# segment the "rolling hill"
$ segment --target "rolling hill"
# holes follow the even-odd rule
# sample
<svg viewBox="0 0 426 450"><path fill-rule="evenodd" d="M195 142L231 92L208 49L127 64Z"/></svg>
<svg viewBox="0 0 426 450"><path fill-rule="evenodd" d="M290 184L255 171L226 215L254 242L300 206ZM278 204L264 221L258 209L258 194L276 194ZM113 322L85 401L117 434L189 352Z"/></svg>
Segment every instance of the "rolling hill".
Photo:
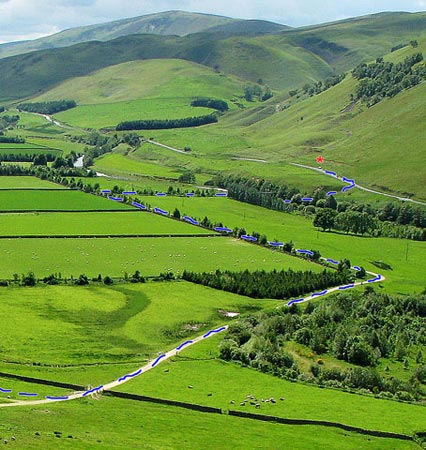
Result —
<svg viewBox="0 0 426 450"><path fill-rule="evenodd" d="M276 32L289 28L283 25L265 21L255 21L234 19L215 15L177 11L169 11L87 26L73 28L45 37L30 41L0 44L0 58L46 49L65 47L89 41L106 41L133 34L177 35L182 36L209 30L215 33L244 33L248 32L258 34Z"/></svg>
<svg viewBox="0 0 426 450"><path fill-rule="evenodd" d="M267 23L255 21L239 21L226 23L210 30L181 37L149 34L133 34L104 42L93 41L62 48L46 50L0 59L0 70L2 74L2 82L0 88L0 100L10 100L37 95L68 79L89 74L104 67L138 59L178 58L213 67L224 73L235 75L253 82L261 79L275 90L287 90L299 87L305 83L323 79L334 73L349 70L359 63L368 61L388 53L394 47L425 36L426 24L426 13L389 13L298 29L288 29L279 32ZM265 27L274 32L265 34Z"/></svg>

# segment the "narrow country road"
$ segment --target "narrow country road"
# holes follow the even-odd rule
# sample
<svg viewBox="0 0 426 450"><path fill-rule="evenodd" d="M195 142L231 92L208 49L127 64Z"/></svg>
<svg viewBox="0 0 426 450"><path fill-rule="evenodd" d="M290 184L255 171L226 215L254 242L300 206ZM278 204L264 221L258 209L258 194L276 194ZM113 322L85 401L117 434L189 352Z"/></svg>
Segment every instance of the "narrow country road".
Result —
<svg viewBox="0 0 426 450"><path fill-rule="evenodd" d="M426 206L426 202L423 202L404 197L400 197L398 196L385 193L368 188L367 188L356 183L355 186L356 188L372 193L396 199L402 201L410 202L424 206ZM327 175L323 169L302 164L294 163L290 163L291 165L311 170ZM343 177L335 175L335 178L340 180L344 182Z"/></svg>

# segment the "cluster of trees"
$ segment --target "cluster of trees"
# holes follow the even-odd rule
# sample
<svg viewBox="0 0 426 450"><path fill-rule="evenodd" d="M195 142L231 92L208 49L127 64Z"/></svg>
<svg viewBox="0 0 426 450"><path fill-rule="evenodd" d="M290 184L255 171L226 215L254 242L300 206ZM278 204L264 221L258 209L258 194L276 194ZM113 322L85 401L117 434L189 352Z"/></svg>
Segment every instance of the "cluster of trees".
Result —
<svg viewBox="0 0 426 450"><path fill-rule="evenodd" d="M229 197L236 200L272 209L284 211L288 210L287 205L281 201L285 198L291 198L296 194L300 192L296 189L283 185L279 185L261 178L246 178L239 176L229 175L225 176L219 175L214 180L214 184L220 188L227 189Z"/></svg>
<svg viewBox="0 0 426 450"><path fill-rule="evenodd" d="M426 78L426 69L425 65L414 68L414 66L423 60L423 56L420 52L406 58L403 62L396 64L389 62L385 62L382 58L378 58L376 62L368 65L364 63L356 67L352 72L353 76L360 81L355 96L352 95L353 99L360 99L366 102L369 107L379 102L386 97L393 97L402 91L418 84Z"/></svg>
<svg viewBox="0 0 426 450"><path fill-rule="evenodd" d="M201 98L195 100L191 102L191 106L196 107L203 107L215 109L219 111L224 112L228 111L229 107L226 101L220 100L221 99L205 98Z"/></svg>
<svg viewBox="0 0 426 450"><path fill-rule="evenodd" d="M346 74L344 72L343 74L330 76L323 81L319 81L313 84L306 83L302 88L304 93L310 96L316 95L321 93L338 84L345 78ZM297 91L290 91L290 96L293 96L297 94Z"/></svg>
<svg viewBox="0 0 426 450"><path fill-rule="evenodd" d="M415 207L407 203L396 203L390 202L380 207L373 207L368 204L361 204L354 201L339 201L332 195L327 197L325 189L318 189L309 197L313 199L307 204L303 202L303 196L297 189L284 185L279 185L260 178L247 178L231 175L226 176L218 175L213 182L219 187L228 189L228 197L244 202L276 210L288 212L299 211L308 215L316 214L314 221L314 225L325 230L332 229L360 234L370 234L376 236L397 237L418 240L426 240L426 209L421 207ZM292 203L286 204L283 199L290 199Z"/></svg>
<svg viewBox="0 0 426 450"><path fill-rule="evenodd" d="M178 181L182 183L186 183L191 184L195 183L196 181L195 173L194 172L190 170L186 170L179 176Z"/></svg>
<svg viewBox="0 0 426 450"><path fill-rule="evenodd" d="M244 87L244 98L248 101L254 101L255 98L259 101L265 101L273 97L273 93L269 87L265 85L263 86L259 84L251 84L253 85L248 85Z"/></svg>
<svg viewBox="0 0 426 450"><path fill-rule="evenodd" d="M50 153L36 154L26 153L24 154L20 153L13 152L9 153L4 153L0 154L0 161L13 162L32 162L36 165L45 165L49 162L54 161L55 155Z"/></svg>
<svg viewBox="0 0 426 450"><path fill-rule="evenodd" d="M151 119L147 120L125 121L118 124L116 128L117 131L136 130L143 130L181 128L195 127L218 122L218 119L215 113L208 115L178 119Z"/></svg>
<svg viewBox="0 0 426 450"><path fill-rule="evenodd" d="M25 143L25 139L23 137L19 136L10 136L0 135L0 143L9 143L20 144Z"/></svg>
<svg viewBox="0 0 426 450"><path fill-rule="evenodd" d="M0 106L0 113L1 113L5 111L5 107L4 106Z"/></svg>
<svg viewBox="0 0 426 450"><path fill-rule="evenodd" d="M332 387L364 389L385 396L408 400L415 399L425 395L426 374L426 356L424 349L426 342L426 295L399 296L375 293L371 286L364 293L357 292L343 293L329 298L324 302L318 304L308 303L304 309L296 305L280 310L250 316L230 325L225 339L221 347L221 357L227 360L237 360L246 365L283 377L308 381ZM349 369L329 368L323 367L321 358L312 365L310 371L302 372L294 359L285 349L288 341L294 341L311 349L313 358L317 355L326 354L356 366ZM406 370L412 370L408 381L402 381L392 376L383 376L376 369L382 358L394 358L401 362Z"/></svg>
<svg viewBox="0 0 426 450"><path fill-rule="evenodd" d="M0 117L0 130L3 130L11 126L15 126L19 121L20 120L20 116L18 115L10 115L6 114Z"/></svg>
<svg viewBox="0 0 426 450"><path fill-rule="evenodd" d="M122 135L115 134L111 135L102 134L95 130L93 130L87 135L76 136L71 139L75 142L87 144L84 151L85 156L83 161L84 167L90 167L93 163L94 159L104 154L112 151L117 146L122 143L126 143L132 147L136 148L140 146L142 139L137 133L125 133Z"/></svg>
<svg viewBox="0 0 426 450"><path fill-rule="evenodd" d="M382 236L404 238L422 241L426 240L426 231L424 219L426 218L426 211L421 212L420 209L418 220L413 218L409 219L409 214L405 215L405 210L413 211L410 205L403 205L402 209L403 215L396 218L397 224L387 221L382 221L381 216L376 217L364 211L362 212L349 209L343 212L339 212L330 208L317 209L313 222L314 226L321 228L324 231L333 229L347 233L351 232L357 234L369 234L375 236ZM422 226L422 228L406 224L413 221ZM410 214L411 218L414 215Z"/></svg>
<svg viewBox="0 0 426 450"><path fill-rule="evenodd" d="M182 277L184 280L222 290L254 298L263 298L286 299L293 297L300 296L316 290L322 290L332 286L341 285L347 283L351 280L351 276L348 270L333 271L325 270L319 273L314 273L311 271L294 271L291 269L286 270L267 272L264 270L259 270L252 272L246 270L241 272L223 271L218 270L214 273L197 273L184 271Z"/></svg>
<svg viewBox="0 0 426 450"><path fill-rule="evenodd" d="M36 113L43 114L53 114L73 108L77 106L76 102L73 100L59 100L57 101L41 102L27 103L23 103L19 104L17 108L19 111L23 111Z"/></svg>

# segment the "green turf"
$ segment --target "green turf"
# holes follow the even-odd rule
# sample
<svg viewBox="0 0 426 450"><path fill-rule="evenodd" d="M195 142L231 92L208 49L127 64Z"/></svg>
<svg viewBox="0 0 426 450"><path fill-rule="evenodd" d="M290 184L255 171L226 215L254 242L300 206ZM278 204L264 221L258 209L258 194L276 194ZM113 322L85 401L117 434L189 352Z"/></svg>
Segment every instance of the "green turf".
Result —
<svg viewBox="0 0 426 450"><path fill-rule="evenodd" d="M173 169L134 159L129 158L122 155L114 153L115 154L108 154L96 160L93 169L99 172L108 174L128 174L132 175L135 174L177 179L181 173Z"/></svg>
<svg viewBox="0 0 426 450"><path fill-rule="evenodd" d="M171 361L163 364L157 372L151 371L125 385L119 386L117 390L164 398L197 403L227 409L233 409L291 418L305 418L334 421L367 428L411 434L416 431L425 430L424 418L425 406L405 404L394 401L384 400L291 382L230 363L213 359L217 354L217 345L221 337L210 338L215 342L207 341L185 351ZM249 403L244 406L239 405L252 394L261 406L259 410ZM262 402L261 398L269 400L272 396L278 403Z"/></svg>
<svg viewBox="0 0 426 450"><path fill-rule="evenodd" d="M78 287L74 286L42 286L29 289L13 287L0 290L3 312L9 319L4 325L4 338L2 342L2 354L4 360L12 362L54 365L136 361L155 356L157 352L179 344L182 339L193 336L229 320L222 315L220 311L244 312L275 306L279 301L249 299L245 297L219 291L185 282L163 283L152 282L144 284L125 284L110 288L99 286ZM78 384L88 384L92 381L82 372ZM17 321L21 324L18 328Z"/></svg>
<svg viewBox="0 0 426 450"><path fill-rule="evenodd" d="M26 176L0 176L0 189L12 189L19 188L32 189L30 188L39 189L56 189L61 190L66 188L60 185L44 180L42 180L36 177Z"/></svg>
<svg viewBox="0 0 426 450"><path fill-rule="evenodd" d="M84 192L73 190L57 190L54 192L43 190L30 190L8 191L0 191L0 210L5 211L17 211L60 210L118 210L135 209L129 206L97 196L83 193Z"/></svg>
<svg viewBox="0 0 426 450"><path fill-rule="evenodd" d="M37 235L41 236L72 235L80 236L89 235L176 235L213 234L211 230L193 226L185 222L169 219L150 212L130 213L124 218L122 213L105 212L75 213L35 213L13 214L3 214L0 223L0 236L16 236Z"/></svg>
<svg viewBox="0 0 426 450"><path fill-rule="evenodd" d="M22 274L32 270L39 278L60 271L64 277L77 276L83 273L93 278L99 274L120 277L124 276L125 272L132 273L138 269L143 275L156 276L161 272L170 271L178 275L185 269L195 271L207 271L219 269L242 270L293 268L295 270L322 270L321 266L277 252L259 247L240 240L218 237L206 238L200 237L168 238L159 237L155 238L114 238L76 239L72 238L28 239L4 239L0 241L0 253L5 263L0 269L0 278L11 278L14 273ZM123 221L126 216L124 212Z"/></svg>
<svg viewBox="0 0 426 450"><path fill-rule="evenodd" d="M401 239L363 237L327 232L320 232L315 229L312 223L313 218L306 218L301 216L273 211L225 198L143 197L144 201L160 208L171 209L177 207L182 215L187 214L195 218L202 218L207 215L212 222L220 222L229 227L244 227L249 234L253 231L266 234L269 240L277 240L286 242L293 241L296 248L309 249L318 249L324 257L338 259L349 258L354 265L361 265L374 272L381 271L373 265L371 261L383 261L391 266L392 270L382 271L387 280L383 285L390 292L421 292L426 284L426 277L423 270L419 270L419 264L424 258L426 254L426 243Z"/></svg>
<svg viewBox="0 0 426 450"><path fill-rule="evenodd" d="M26 449L65 448L81 449L104 448L112 449L137 448L146 450L195 449L203 448L207 450L232 448L244 450L248 448L267 449L282 449L283 442L291 442L292 449L299 450L323 448L342 450L347 450L357 448L383 450L395 448L405 450L418 448L414 443L362 436L358 434L311 426L302 427L271 424L232 417L224 415L205 414L173 407L108 398L100 400L86 400L70 403L51 404L46 407L7 409L2 415L1 433L16 448ZM15 436L15 441L10 440L11 436Z"/></svg>

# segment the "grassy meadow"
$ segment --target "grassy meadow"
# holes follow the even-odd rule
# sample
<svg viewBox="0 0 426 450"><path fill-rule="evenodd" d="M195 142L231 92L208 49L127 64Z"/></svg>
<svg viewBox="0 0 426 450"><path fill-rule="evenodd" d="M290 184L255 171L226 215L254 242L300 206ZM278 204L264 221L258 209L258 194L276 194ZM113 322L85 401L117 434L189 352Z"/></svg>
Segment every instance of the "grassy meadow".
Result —
<svg viewBox="0 0 426 450"><path fill-rule="evenodd" d="M263 269L267 270L291 268L295 270L322 270L322 266L278 252L266 249L242 241L224 237L190 237L118 238L69 238L29 239L9 238L0 241L0 255L6 263L0 269L0 278L10 279L14 273L21 274L32 270L38 278L61 272L63 277L78 276L83 273L94 278L100 273L104 276L123 277L126 272L131 274L138 270L145 276L156 276L161 272L169 271L178 275L185 269L193 271L209 271L219 269L248 270ZM128 216L123 214L123 220Z"/></svg>
<svg viewBox="0 0 426 450"><path fill-rule="evenodd" d="M15 214L3 214L0 224L0 236L17 236L38 235L42 236L71 235L79 236L90 235L176 235L213 234L213 231L191 225L185 222L165 218L160 215L148 212L137 212L127 215L124 220L122 212L100 212L78 213L69 212L65 213L37 213Z"/></svg>
<svg viewBox="0 0 426 450"><path fill-rule="evenodd" d="M55 189L55 191L48 191L43 188L39 190L32 189L15 191L0 191L0 210L4 212L8 211L12 212L27 211L60 210L78 211L79 210L133 210L131 206L112 201L102 197L93 195L89 195L77 190Z"/></svg>
<svg viewBox="0 0 426 450"><path fill-rule="evenodd" d="M244 227L248 233L255 231L265 234L269 240L276 240L287 242L292 241L297 249L318 249L324 257L336 259L350 258L352 264L361 265L374 272L381 271L371 262L382 261L391 266L392 270L386 270L382 273L387 279L383 287L391 292L399 293L422 292L426 285L426 274L418 268L426 255L426 243L401 239L364 237L330 232L319 232L312 224L313 218L273 211L226 198L191 198L169 197L148 197L141 197L144 201L160 208L171 209L177 207L182 215L187 214L192 217L202 219L205 215L214 222L221 222L230 228L239 227Z"/></svg>

